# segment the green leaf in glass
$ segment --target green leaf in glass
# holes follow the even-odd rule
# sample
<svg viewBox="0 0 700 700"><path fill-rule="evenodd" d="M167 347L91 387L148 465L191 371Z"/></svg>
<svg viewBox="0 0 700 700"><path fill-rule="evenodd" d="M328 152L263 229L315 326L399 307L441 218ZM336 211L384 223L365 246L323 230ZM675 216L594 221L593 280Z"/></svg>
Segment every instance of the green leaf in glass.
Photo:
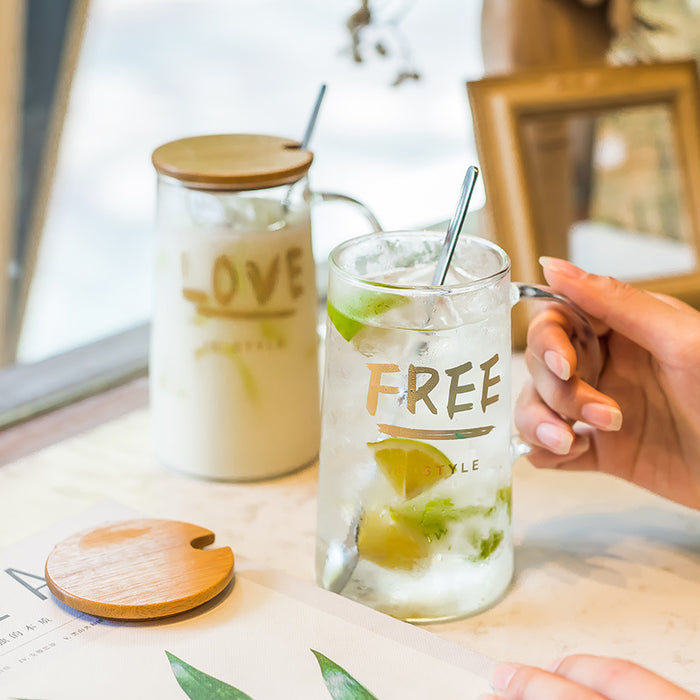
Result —
<svg viewBox="0 0 700 700"><path fill-rule="evenodd" d="M167 651L165 651L176 679L179 685L191 700L253 700L250 696L239 690L193 667Z"/></svg>
<svg viewBox="0 0 700 700"><path fill-rule="evenodd" d="M348 672L331 660L319 652L311 650L315 656L320 666L321 672L328 690L333 700L377 700L377 698L363 686L352 677Z"/></svg>

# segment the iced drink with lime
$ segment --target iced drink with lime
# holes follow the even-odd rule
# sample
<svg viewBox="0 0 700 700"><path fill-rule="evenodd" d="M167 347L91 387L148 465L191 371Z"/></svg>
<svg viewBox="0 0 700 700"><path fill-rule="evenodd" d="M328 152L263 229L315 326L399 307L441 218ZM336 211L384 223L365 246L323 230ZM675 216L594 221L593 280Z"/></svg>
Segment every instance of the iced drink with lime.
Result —
<svg viewBox="0 0 700 700"><path fill-rule="evenodd" d="M511 528L510 310L512 301L508 257L500 248L479 238L461 237L444 286L430 286L444 234L437 232L375 233L349 241L331 252L318 504L317 579L322 585L401 619L424 622L456 618L482 609L501 597L511 578L514 567Z"/></svg>

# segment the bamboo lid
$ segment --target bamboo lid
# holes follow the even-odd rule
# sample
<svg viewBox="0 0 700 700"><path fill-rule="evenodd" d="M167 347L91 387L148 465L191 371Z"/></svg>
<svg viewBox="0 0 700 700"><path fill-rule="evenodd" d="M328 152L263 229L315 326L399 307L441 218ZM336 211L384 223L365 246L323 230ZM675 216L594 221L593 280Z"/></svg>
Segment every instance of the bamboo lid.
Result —
<svg viewBox="0 0 700 700"><path fill-rule="evenodd" d="M46 582L52 593L62 602L82 612L103 617L135 620L165 617L192 609L212 599L230 583L234 574L234 556L231 548L202 549L214 541L215 535L210 530L188 523L166 520L140 519L107 524L92 530L78 533L57 544L48 557L45 568Z"/></svg>
<svg viewBox="0 0 700 700"><path fill-rule="evenodd" d="M209 135L186 138L166 143L155 150L152 156L153 165L159 173L179 180L187 187L199 189L217 189L238 191L273 187L295 182L304 176L310 167L314 155L310 151L301 149L299 142L287 138L248 134L225 134L221 135Z"/></svg>

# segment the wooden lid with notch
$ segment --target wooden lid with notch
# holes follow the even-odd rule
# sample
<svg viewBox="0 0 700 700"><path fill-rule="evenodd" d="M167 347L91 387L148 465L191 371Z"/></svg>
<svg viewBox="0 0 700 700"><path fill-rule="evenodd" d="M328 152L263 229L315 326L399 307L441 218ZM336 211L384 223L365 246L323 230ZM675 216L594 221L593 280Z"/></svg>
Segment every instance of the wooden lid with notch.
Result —
<svg viewBox="0 0 700 700"><path fill-rule="evenodd" d="M228 547L206 550L201 549L214 542L215 534L204 528L188 523L166 520L140 519L114 523L74 535L59 543L47 558L45 573L48 587L59 600L80 611L97 616L132 620L160 618L189 610L206 602L223 590L233 578L234 558L232 550Z"/></svg>
<svg viewBox="0 0 700 700"><path fill-rule="evenodd" d="M152 156L153 165L159 173L179 180L187 187L199 189L216 189L238 191L272 187L293 183L305 175L314 159L310 151L301 149L299 142L287 138L247 134L229 134L225 135L209 135L186 138L166 143L155 150Z"/></svg>

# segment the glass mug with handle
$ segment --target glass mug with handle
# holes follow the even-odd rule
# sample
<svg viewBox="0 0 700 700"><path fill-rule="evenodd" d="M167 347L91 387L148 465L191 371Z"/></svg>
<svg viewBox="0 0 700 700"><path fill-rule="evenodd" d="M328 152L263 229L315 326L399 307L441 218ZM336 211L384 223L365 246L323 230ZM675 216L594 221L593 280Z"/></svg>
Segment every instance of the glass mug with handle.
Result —
<svg viewBox="0 0 700 700"><path fill-rule="evenodd" d="M195 476L224 480L257 480L280 475L312 463L318 456L320 429L318 346L318 307L311 227L311 205L317 201L348 201L368 219L372 231L380 226L366 206L344 195L311 191L307 176L314 155L294 140L267 135L227 134L185 138L162 145L152 155L158 178L154 263L154 301L150 356L150 391L155 450L160 461L169 468Z"/></svg>
<svg viewBox="0 0 700 700"><path fill-rule="evenodd" d="M595 379L597 341L588 321L571 303L544 287L510 282L510 257L494 243L477 237L460 237L444 286L430 286L445 234L435 231L379 232L346 241L331 251L319 479L316 566L319 584L401 619L422 623L467 616L492 604L505 592L513 575L513 544L511 530L511 464L524 447L512 438L510 383L512 305L524 298L538 298L561 303L571 317L577 342L592 360L586 379Z"/></svg>

